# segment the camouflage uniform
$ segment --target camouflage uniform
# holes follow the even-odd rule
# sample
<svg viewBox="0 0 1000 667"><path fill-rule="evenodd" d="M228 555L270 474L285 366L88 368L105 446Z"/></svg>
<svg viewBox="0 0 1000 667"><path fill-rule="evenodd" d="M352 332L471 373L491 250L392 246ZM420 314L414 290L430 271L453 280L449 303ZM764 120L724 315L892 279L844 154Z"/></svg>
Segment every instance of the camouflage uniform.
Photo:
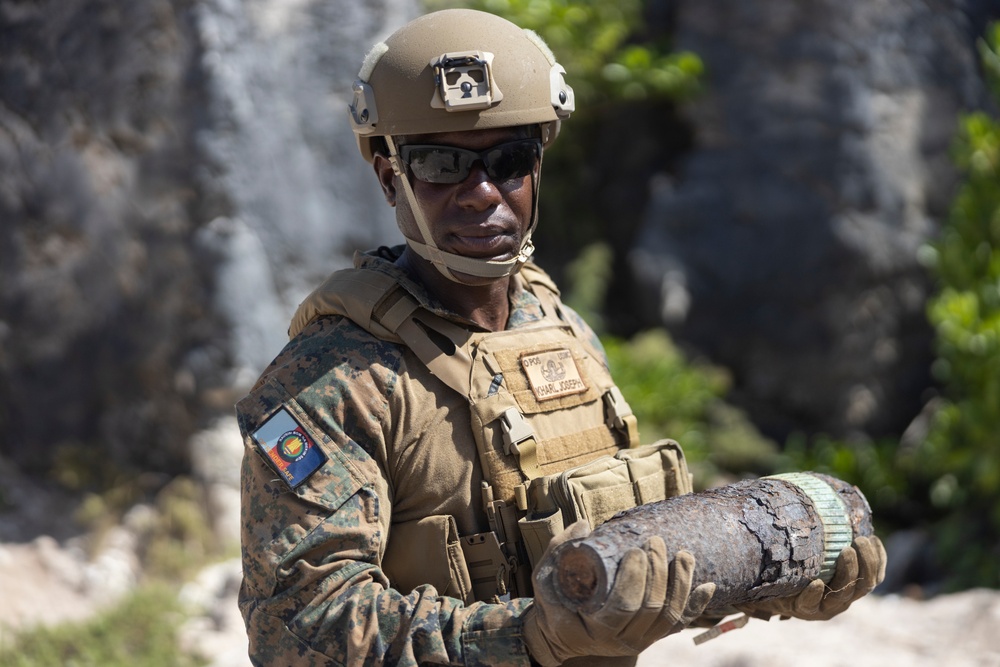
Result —
<svg viewBox="0 0 1000 667"><path fill-rule="evenodd" d="M532 601L518 597L506 603L464 603L426 584L406 593L393 589L381 566L391 525L433 515L452 515L461 535L490 530L480 500L482 473L472 434L467 399L445 385L405 346L380 340L345 317L318 317L288 344L236 408L246 447L242 471L242 530L244 579L239 604L247 624L251 658L258 665L392 664L527 665L531 663L520 633L520 618ZM292 418L317 454L290 484L253 437L277 410ZM391 261L400 248L362 255L361 266L395 275L404 288L433 312L472 329L476 325L444 310ZM541 318L538 300L513 279L508 330Z"/></svg>

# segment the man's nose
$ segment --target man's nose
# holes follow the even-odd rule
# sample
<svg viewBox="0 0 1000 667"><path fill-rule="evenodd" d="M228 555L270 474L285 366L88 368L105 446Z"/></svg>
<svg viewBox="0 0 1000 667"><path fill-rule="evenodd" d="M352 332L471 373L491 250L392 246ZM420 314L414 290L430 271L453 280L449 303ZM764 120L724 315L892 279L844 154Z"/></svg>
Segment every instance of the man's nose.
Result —
<svg viewBox="0 0 1000 667"><path fill-rule="evenodd" d="M472 164L468 177L459 185L460 191L458 198L461 203L484 209L497 204L502 200L501 191L487 172L484 164L480 159Z"/></svg>

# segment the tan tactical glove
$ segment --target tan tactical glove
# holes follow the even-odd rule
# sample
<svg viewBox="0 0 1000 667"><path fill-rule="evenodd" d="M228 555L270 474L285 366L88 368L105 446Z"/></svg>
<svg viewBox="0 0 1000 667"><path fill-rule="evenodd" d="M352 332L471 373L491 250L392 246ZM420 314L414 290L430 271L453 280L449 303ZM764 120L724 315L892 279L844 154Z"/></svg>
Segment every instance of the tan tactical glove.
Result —
<svg viewBox="0 0 1000 667"><path fill-rule="evenodd" d="M668 567L665 543L658 537L652 537L643 548L630 549L621 559L609 597L601 609L585 614L572 611L545 599L555 600L550 580L535 575L536 598L523 618L523 636L531 656L544 667L559 665L574 656L635 656L657 640L682 629L701 614L715 593L715 583L703 584L691 591L694 557L686 552L678 552ZM580 520L552 539L545 555L565 541L586 536L590 532L588 523Z"/></svg>
<svg viewBox="0 0 1000 667"><path fill-rule="evenodd" d="M736 605L737 609L751 616L766 619L773 615L779 615L782 619L792 617L807 620L827 620L844 611L856 600L871 592L885 578L886 552L878 536L856 538L852 545L844 549L838 558L834 575L828 586L818 579L812 581L805 589L795 596L762 601L744 605Z"/></svg>

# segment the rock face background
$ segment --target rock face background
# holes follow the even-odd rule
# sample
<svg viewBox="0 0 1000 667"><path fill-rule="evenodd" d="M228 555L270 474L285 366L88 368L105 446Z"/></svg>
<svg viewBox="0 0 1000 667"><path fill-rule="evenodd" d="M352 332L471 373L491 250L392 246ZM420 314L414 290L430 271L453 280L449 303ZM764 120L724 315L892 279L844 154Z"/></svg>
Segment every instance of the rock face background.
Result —
<svg viewBox="0 0 1000 667"><path fill-rule="evenodd" d="M629 262L657 321L662 321L681 339L734 371L737 399L767 433L780 438L797 428L808 432L898 434L919 410L930 384L931 336L924 309L930 284L917 258L920 246L933 238L947 214L957 177L948 155L959 113L988 106L974 45L988 18L1000 12L1000 3L951 1L778 3L719 0L712 2L653 2L660 25L673 27L678 45L702 55L708 71L708 93L684 111L695 133L695 145L671 178L657 179Z"/></svg>
<svg viewBox="0 0 1000 667"><path fill-rule="evenodd" d="M187 440L213 413L230 411L233 400L280 348L291 309L323 275L349 262L353 249L385 240L394 228L390 214L356 149L344 113L344 98L367 46L416 13L415 2L399 0L352 3L317 1L58 0L30 2L0 1L0 423L0 453L25 469L42 471L52 464L58 452L85 450L127 467L177 472L190 468Z"/></svg>

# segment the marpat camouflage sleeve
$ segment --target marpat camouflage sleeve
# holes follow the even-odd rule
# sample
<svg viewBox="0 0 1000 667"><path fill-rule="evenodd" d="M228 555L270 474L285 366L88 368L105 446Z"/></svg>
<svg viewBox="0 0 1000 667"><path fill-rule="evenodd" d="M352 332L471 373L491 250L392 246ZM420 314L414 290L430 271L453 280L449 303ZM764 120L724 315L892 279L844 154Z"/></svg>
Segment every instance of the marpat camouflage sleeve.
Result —
<svg viewBox="0 0 1000 667"><path fill-rule="evenodd" d="M420 586L406 595L392 589L380 566L392 511L389 484L377 454L384 445L378 442L391 420L386 399L396 381L392 347L335 318L321 318L288 345L251 394L238 403L237 412L246 447L242 470L242 547L244 578L239 604L247 625L252 663L272 667L296 665L418 665L428 663L454 665L525 666L530 664L521 635L521 617L531 600L516 599L504 604L471 603L439 595L432 585Z"/></svg>

